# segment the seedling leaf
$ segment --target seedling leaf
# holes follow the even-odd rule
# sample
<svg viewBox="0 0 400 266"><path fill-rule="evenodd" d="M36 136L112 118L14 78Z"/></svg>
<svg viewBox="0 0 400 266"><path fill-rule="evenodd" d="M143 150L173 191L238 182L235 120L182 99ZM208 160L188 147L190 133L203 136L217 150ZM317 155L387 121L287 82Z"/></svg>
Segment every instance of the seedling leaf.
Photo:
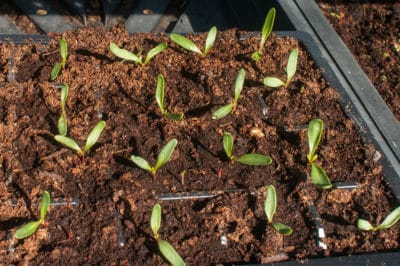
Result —
<svg viewBox="0 0 400 266"><path fill-rule="evenodd" d="M179 34L174 33L170 35L171 40L178 44L180 46L187 50L191 51L196 53L203 54L199 48L189 39Z"/></svg>
<svg viewBox="0 0 400 266"><path fill-rule="evenodd" d="M262 55L263 54L257 51L253 53L252 52L251 58L255 61L259 61L261 59Z"/></svg>
<svg viewBox="0 0 400 266"><path fill-rule="evenodd" d="M245 74L246 74L244 69L242 68L241 68L238 73L235 81L234 90L234 100L235 106L237 103L239 98L242 91L245 79Z"/></svg>
<svg viewBox="0 0 400 266"><path fill-rule="evenodd" d="M205 45L204 55L208 53L211 48L213 47L216 37L217 31L217 29L214 25L209 31L207 37Z"/></svg>
<svg viewBox="0 0 400 266"><path fill-rule="evenodd" d="M332 186L332 184L329 178L323 169L323 168L318 165L314 163L311 163L311 175L312 181L316 186L321 188L324 189L330 189Z"/></svg>
<svg viewBox="0 0 400 266"><path fill-rule="evenodd" d="M155 167L154 166L155 171L157 171L159 167L160 167L169 161L170 158L177 144L177 139L172 139L163 147L158 156L157 161Z"/></svg>
<svg viewBox="0 0 400 266"><path fill-rule="evenodd" d="M101 121L97 123L90 132L87 138L83 153L85 153L91 149L92 147L97 141L100 136L106 125L106 123L105 121Z"/></svg>
<svg viewBox="0 0 400 266"><path fill-rule="evenodd" d="M81 155L83 155L83 153L81 149L77 143L72 139L68 137L60 135L56 135L55 138L56 141L75 151L79 153Z"/></svg>
<svg viewBox="0 0 400 266"><path fill-rule="evenodd" d="M290 53L287 65L287 81L285 86L286 88L289 84L295 73L297 68L298 50L299 49L295 49Z"/></svg>
<svg viewBox="0 0 400 266"><path fill-rule="evenodd" d="M234 159L234 160L243 164L250 165L258 166L259 165L269 165L273 162L272 161L271 157L265 155L259 154L246 154L239 157Z"/></svg>
<svg viewBox="0 0 400 266"><path fill-rule="evenodd" d="M62 83L61 92L61 103L62 111L65 112L65 108L68 95L69 91L69 89L68 85L64 82Z"/></svg>
<svg viewBox="0 0 400 266"><path fill-rule="evenodd" d="M229 159L232 160L233 158L232 154L233 142L233 138L231 134L227 132L225 132L223 136L223 146L226 154Z"/></svg>
<svg viewBox="0 0 400 266"><path fill-rule="evenodd" d="M164 108L164 82L165 84L164 78L162 74L159 74L157 77L156 95L156 101L159 107L162 114L164 115L166 114L166 110Z"/></svg>
<svg viewBox="0 0 400 266"><path fill-rule="evenodd" d="M155 204L153 207L151 215L151 219L150 223L153 234L155 239L158 240L159 236L158 237L158 232L160 228L161 222L161 208L160 204Z"/></svg>
<svg viewBox="0 0 400 266"><path fill-rule="evenodd" d="M64 117L64 113L62 113L59 118L58 121L57 128L58 126L58 131L59 135L66 136L67 134L67 129L68 131L67 125L67 121L65 115Z"/></svg>
<svg viewBox="0 0 400 266"><path fill-rule="evenodd" d="M268 86L269 87L275 88L278 87L285 86L285 83L281 80L279 78L271 77L268 77L264 78L264 85Z"/></svg>
<svg viewBox="0 0 400 266"><path fill-rule="evenodd" d="M48 209L48 208L50 205L50 196L49 192L45 191L44 191L40 205L40 221L43 223L45 219Z"/></svg>
<svg viewBox="0 0 400 266"><path fill-rule="evenodd" d="M167 44L165 43L160 43L155 47L150 50L147 55L143 64L146 65L147 65L152 58L156 55L160 53L166 49L167 48Z"/></svg>
<svg viewBox="0 0 400 266"><path fill-rule="evenodd" d="M132 155L131 157L130 157L133 162L139 167L147 171L152 172L153 172L153 170L152 168L146 160L139 156Z"/></svg>
<svg viewBox="0 0 400 266"><path fill-rule="evenodd" d="M39 220L37 221L32 221L28 223L16 230L15 235L16 238L19 239L23 239L30 236L31 235L36 232L36 231L41 223L41 221Z"/></svg>
<svg viewBox="0 0 400 266"><path fill-rule="evenodd" d="M323 121L320 119L314 119L310 121L308 128L307 134L308 138L309 152L307 155L308 161L311 163L317 159L317 157L315 154L316 151L321 139L323 131Z"/></svg>
<svg viewBox="0 0 400 266"><path fill-rule="evenodd" d="M212 119L219 119L224 117L229 114L232 110L234 106L234 104L232 103L227 105L226 105L219 108L212 114Z"/></svg>
<svg viewBox="0 0 400 266"><path fill-rule="evenodd" d="M276 10L275 8L271 8L268 12L263 25L261 33L262 37L261 38L259 52L261 53L267 39L272 31L274 24L276 14Z"/></svg>
<svg viewBox="0 0 400 266"><path fill-rule="evenodd" d="M273 228L279 232L280 234L287 235L291 235L293 231L294 230L290 227L284 224L277 222L273 222L272 224Z"/></svg>
<svg viewBox="0 0 400 266"><path fill-rule="evenodd" d="M183 119L184 118L184 114L182 113L167 113L166 117L167 116L170 119L174 120L178 120L178 121Z"/></svg>
<svg viewBox="0 0 400 266"><path fill-rule="evenodd" d="M58 76L61 69L61 63L56 63L52 69L51 74L51 79L52 81L56 79Z"/></svg>
<svg viewBox="0 0 400 266"><path fill-rule="evenodd" d="M380 225L376 227L376 230L386 229L391 227L392 226L400 220L400 207L398 207L392 211L384 220Z"/></svg>
<svg viewBox="0 0 400 266"><path fill-rule="evenodd" d="M159 240L158 242L158 246L160 251L162 254L168 261L170 263L174 266L184 266L186 265L182 258L180 256L175 250L167 241Z"/></svg>
<svg viewBox="0 0 400 266"><path fill-rule="evenodd" d="M276 195L276 191L273 185L269 185L267 189L267 193L265 202L264 206L264 210L267 217L269 223L272 223L273 221L273 217L276 211L277 199Z"/></svg>
<svg viewBox="0 0 400 266"><path fill-rule="evenodd" d="M358 219L356 223L357 228L360 228L358 229L366 231L375 230L374 226L368 221L363 219Z"/></svg>
<svg viewBox="0 0 400 266"><path fill-rule="evenodd" d="M112 42L111 41L109 47L111 52L116 56L123 59L123 60L132 61L138 64L143 65L141 56L138 56L132 53L125 49L119 48L118 45Z"/></svg>
<svg viewBox="0 0 400 266"><path fill-rule="evenodd" d="M65 38L62 38L60 41L60 49L61 63L61 67L64 67L67 59L68 53L67 40L66 42Z"/></svg>

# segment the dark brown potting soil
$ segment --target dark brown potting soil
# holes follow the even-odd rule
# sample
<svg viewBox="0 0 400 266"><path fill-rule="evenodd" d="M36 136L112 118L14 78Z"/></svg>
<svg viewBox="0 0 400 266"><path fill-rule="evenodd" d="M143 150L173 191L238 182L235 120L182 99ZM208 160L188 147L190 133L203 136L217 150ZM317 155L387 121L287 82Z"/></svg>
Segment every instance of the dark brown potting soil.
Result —
<svg viewBox="0 0 400 266"><path fill-rule="evenodd" d="M398 120L400 121L400 2L396 0L382 1L371 0L365 1L325 0L317 0L318 4L327 18L348 47L358 62Z"/></svg>
<svg viewBox="0 0 400 266"><path fill-rule="evenodd" d="M89 28L63 34L67 41L69 54L66 66L54 83L49 81L51 67L59 61L58 42L61 36L55 35L50 45L0 45L0 141L1 148L0 163L0 260L6 264L22 263L79 265L87 264L156 265L166 263L158 251L149 223L152 206L158 201L164 210L160 236L172 244L188 265L206 265L222 263L256 263L290 259L302 259L332 255L346 255L399 249L399 224L388 230L373 233L356 230L355 221L361 217L378 224L393 209L392 198L384 182L379 156L373 145L359 136L361 129L345 114L350 105L342 106L339 93L326 82L302 44L294 39L271 37L267 42L262 59L256 63L250 59L251 53L257 49L258 41L255 37L238 42L236 29L219 33L214 48L204 57L183 50L163 35L129 34L119 26L109 31L103 28ZM310 181L306 155L308 151L306 126L312 118L321 118L326 126L318 151L318 161L333 181L356 181L360 188L351 191L335 189L325 191L315 188ZM83 160L75 153L56 142L53 137L57 132L57 121L60 114L60 92L54 85L65 81L70 87L67 103L68 134L83 147L89 130L102 118L107 125L97 144ZM32 237L18 241L13 238L14 229L38 217L38 203L44 189L55 199L69 201L67 205L51 206L45 224ZM161 41L168 42L169 48L154 58L148 66L142 67L117 59L108 49L110 40L135 53L142 50L144 54ZM230 162L223 151L222 134L229 131L234 137L234 156L252 152L270 155L274 162L268 166L248 166ZM161 147L173 137L179 141L170 162L160 168L155 177L134 165L129 159L131 154L140 155L154 164ZM266 186L275 185L278 196L278 206L275 220L291 226L295 232L289 236L281 236L267 223L263 208ZM286 80L285 70L289 52L298 46L300 50L297 74L288 88L268 89L262 83L264 76L276 76ZM211 120L211 112L232 101L234 80L240 67L246 69L246 81L237 108L228 116L219 120ZM165 101L168 111L186 113L183 121L175 121L162 117L155 100L156 75L164 74L166 84ZM201 192L206 191L216 194L214 198L173 201L160 201L159 193ZM315 227L309 210L310 204L316 207L326 228L326 251L317 246ZM15 58L16 81L8 82L10 68L9 58ZM188 35L202 48L205 41L205 35ZM264 111L259 99L267 103Z"/></svg>

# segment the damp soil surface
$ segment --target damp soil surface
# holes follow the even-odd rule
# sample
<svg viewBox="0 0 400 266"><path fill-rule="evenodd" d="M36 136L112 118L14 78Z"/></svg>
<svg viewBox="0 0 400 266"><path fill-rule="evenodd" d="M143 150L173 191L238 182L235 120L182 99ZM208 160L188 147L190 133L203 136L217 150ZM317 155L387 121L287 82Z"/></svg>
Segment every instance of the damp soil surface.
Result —
<svg viewBox="0 0 400 266"><path fill-rule="evenodd" d="M360 65L374 85L398 120L400 121L400 2L396 0L380 1L371 0L365 1L325 0L317 0L318 4L325 15L344 42L348 47Z"/></svg>
<svg viewBox="0 0 400 266"><path fill-rule="evenodd" d="M159 237L170 242L189 265L206 265L224 263L258 263L285 260L299 260L332 255L347 255L399 249L399 225L382 232L361 232L353 225L360 216L377 224L394 208L391 195L385 184L379 154L369 140L361 137L362 125L354 122L346 113L352 108L323 77L303 45L290 37L270 36L261 60L256 63L249 58L259 42L255 37L238 41L239 32L232 30L219 33L214 48L204 57L183 50L163 35L129 34L120 26L109 30L102 28L89 28L63 34L68 43L68 62L55 82L49 81L51 67L59 61L58 40L62 37L55 34L50 45L1 45L0 101L0 200L0 261L6 264L55 264L80 265L84 264L159 265L166 263L158 251L149 224L152 205L161 203L163 217ZM310 182L310 167L307 163L307 123L314 118L321 118L326 125L318 151L318 162L333 181L355 181L360 188L352 190L320 190ZM101 118L108 124L98 142L84 159L54 140L60 111L60 90L55 86L62 82L69 84L69 93L66 106L69 136L83 146L89 131ZM44 225L31 237L18 241L12 237L15 229L30 220L38 219L38 206L43 190L48 190L56 203L51 206ZM144 67L117 59L108 49L110 40L131 51L145 54L158 43L164 41L170 46ZM223 151L222 136L225 131L234 136L233 154L258 153L271 156L273 164L266 166L249 166L229 161ZM278 208L274 219L292 227L294 231L290 236L281 236L267 223L263 208L266 187L273 184L278 194ZM147 159L153 165L161 148L174 137L179 142L169 162L159 169L155 177L134 165L129 156L135 154ZM284 80L288 54L295 48L300 48L297 73L288 88L269 89L262 84L264 76L277 76ZM232 102L234 81L240 67L246 70L246 80L237 107L230 115L214 121L210 116L218 107ZM179 122L161 116L154 96L157 74L165 76L165 105L170 112L185 113L185 118ZM325 250L318 246L310 206L314 206L326 227ZM201 48L205 41L205 35L189 35ZM177 196L188 196L183 200L171 200ZM15 67L11 66L9 58L15 58Z"/></svg>

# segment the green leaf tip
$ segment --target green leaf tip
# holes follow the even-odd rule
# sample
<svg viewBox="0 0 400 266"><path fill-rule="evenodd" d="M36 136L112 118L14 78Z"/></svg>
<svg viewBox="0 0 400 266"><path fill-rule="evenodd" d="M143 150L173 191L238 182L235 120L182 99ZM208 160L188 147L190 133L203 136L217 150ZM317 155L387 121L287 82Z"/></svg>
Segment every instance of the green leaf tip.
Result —
<svg viewBox="0 0 400 266"><path fill-rule="evenodd" d="M285 85L285 87L287 87L295 74L295 73L297 69L297 63L299 50L297 48L291 51L293 52L290 53L287 65L287 81Z"/></svg>
<svg viewBox="0 0 400 266"><path fill-rule="evenodd" d="M257 61L259 61L262 57L262 51L266 41L272 31L274 24L276 13L276 9L274 8L270 8L265 18L263 26L261 32L261 38L258 50L254 52L251 56L252 60Z"/></svg>
<svg viewBox="0 0 400 266"><path fill-rule="evenodd" d="M217 109L212 115L212 119L214 119L214 120L222 118L226 116L233 110L234 105L232 102L231 104L225 105Z"/></svg>
<svg viewBox="0 0 400 266"><path fill-rule="evenodd" d="M217 32L217 29L214 25L209 31L206 40L204 52L203 54L206 55L213 46L215 41Z"/></svg>
<svg viewBox="0 0 400 266"><path fill-rule="evenodd" d="M67 42L65 38L62 38L60 41L60 48L61 64L62 69L65 66L68 54L68 49Z"/></svg>
<svg viewBox="0 0 400 266"><path fill-rule="evenodd" d="M158 241L158 246L161 253L168 261L171 265L176 266L184 266L186 265L184 261L176 251L171 244L170 245L167 241L161 240Z"/></svg>
<svg viewBox="0 0 400 266"><path fill-rule="evenodd" d="M357 228L361 230L368 231L376 231L390 228L391 227L397 223L400 219L400 206L396 208L395 208L384 220L381 224L377 226L373 226L369 221L359 218L356 223Z"/></svg>
<svg viewBox="0 0 400 266"><path fill-rule="evenodd" d="M58 77L59 73L61 70L61 63L56 63L52 69L51 72L51 77L50 77L53 82L57 77Z"/></svg>
<svg viewBox="0 0 400 266"><path fill-rule="evenodd" d="M314 185L323 189L328 189L332 188L332 184L329 178L325 172L322 167L313 162L312 164L311 162L311 175L312 181Z"/></svg>
<svg viewBox="0 0 400 266"><path fill-rule="evenodd" d="M153 232L154 237L157 241L159 238L158 231L159 231L161 224L161 208L160 204L156 203L153 207L151 215L150 225Z"/></svg>
<svg viewBox="0 0 400 266"><path fill-rule="evenodd" d="M128 61L132 61L136 63L137 64L143 65L142 58L142 57L135 54L125 49L121 48L116 44L112 42L110 42L109 48L112 53L116 56L124 60Z"/></svg>
<svg viewBox="0 0 400 266"><path fill-rule="evenodd" d="M50 205L50 195L48 191L44 191L43 194L42 199L40 205L40 219L42 222L44 221Z"/></svg>
<svg viewBox="0 0 400 266"><path fill-rule="evenodd" d="M223 139L223 147L226 154L229 159L232 160L233 158L232 152L233 146L233 138L231 134L227 132L224 132Z"/></svg>
<svg viewBox="0 0 400 266"><path fill-rule="evenodd" d="M323 130L324 124L322 120L320 119L314 119L309 122L307 133L309 149L309 153L307 155L308 162L311 163L317 159L317 155L315 154L322 137Z"/></svg>
<svg viewBox="0 0 400 266"><path fill-rule="evenodd" d="M272 224L273 228L281 234L286 235L291 235L293 233L293 229L290 227L284 224L277 222L273 222Z"/></svg>
<svg viewBox="0 0 400 266"><path fill-rule="evenodd" d="M163 147L158 156L156 164L154 168L156 169L154 170L159 170L157 169L168 162L178 142L177 139L172 139Z"/></svg>
<svg viewBox="0 0 400 266"><path fill-rule="evenodd" d="M143 64L146 65L147 65L154 56L162 52L168 47L166 43L160 43L155 47L150 50L147 55Z"/></svg>
<svg viewBox="0 0 400 266"><path fill-rule="evenodd" d="M77 143L72 139L68 137L61 135L55 135L54 137L56 141L73 150L77 152L78 154L83 155L83 152Z"/></svg>
<svg viewBox="0 0 400 266"><path fill-rule="evenodd" d="M273 217L276 211L277 201L276 191L274 186L273 185L269 185L266 192L266 199L264 205L264 211L267 217L269 223L272 223L273 221Z"/></svg>
<svg viewBox="0 0 400 266"><path fill-rule="evenodd" d="M102 120L103 121L98 122L89 133L87 138L86 143L84 148L83 153L85 153L91 149L95 144L100 136L102 132L106 126L106 122Z"/></svg>
<svg viewBox="0 0 400 266"><path fill-rule="evenodd" d="M243 164L255 166L269 165L273 162L272 161L271 157L264 155L260 154L256 154L250 153L252 154L246 154L234 159L236 161Z"/></svg>
<svg viewBox="0 0 400 266"><path fill-rule="evenodd" d="M179 34L174 33L170 35L171 40L183 48L189 51L197 53L203 55L202 51L189 39Z"/></svg>

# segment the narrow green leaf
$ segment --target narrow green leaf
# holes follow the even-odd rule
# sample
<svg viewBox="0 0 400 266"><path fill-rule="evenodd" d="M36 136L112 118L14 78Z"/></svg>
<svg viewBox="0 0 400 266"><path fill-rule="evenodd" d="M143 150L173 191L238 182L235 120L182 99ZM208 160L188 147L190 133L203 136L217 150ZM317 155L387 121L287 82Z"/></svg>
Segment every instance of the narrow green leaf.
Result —
<svg viewBox="0 0 400 266"><path fill-rule="evenodd" d="M178 121L183 119L184 118L184 114L182 113L167 113L167 115L166 115L169 119L173 120L177 120Z"/></svg>
<svg viewBox="0 0 400 266"><path fill-rule="evenodd" d="M241 68L238 73L235 81L234 90L234 103L237 104L239 98L242 91L245 79L246 72L245 71L243 68Z"/></svg>
<svg viewBox="0 0 400 266"><path fill-rule="evenodd" d="M131 157L130 157L133 162L139 167L147 171L152 172L153 170L153 169L146 160L139 156L132 155Z"/></svg>
<svg viewBox="0 0 400 266"><path fill-rule="evenodd" d="M209 31L207 37L205 45L204 55L208 53L211 48L213 47L216 37L217 31L217 29L214 25Z"/></svg>
<svg viewBox="0 0 400 266"><path fill-rule="evenodd" d="M85 153L91 149L92 147L97 141L100 136L106 125L106 122L102 120L96 124L90 132L87 138L83 153L84 152Z"/></svg>
<svg viewBox="0 0 400 266"><path fill-rule="evenodd" d="M274 88L278 87L285 86L285 83L281 80L277 78L273 77L267 77L265 78L264 79L264 85L270 87Z"/></svg>
<svg viewBox="0 0 400 266"><path fill-rule="evenodd" d="M384 220L380 225L375 228L378 230L385 229L389 228L399 221L400 219L400 207L398 207L392 211Z"/></svg>
<svg viewBox="0 0 400 266"><path fill-rule="evenodd" d="M273 162L272 161L271 157L265 155L257 154L246 154L234 159L236 161L243 164L250 165L258 166L261 165L269 165Z"/></svg>
<svg viewBox="0 0 400 266"><path fill-rule="evenodd" d="M272 31L274 24L276 14L276 10L275 8L271 8L268 12L263 25L261 33L261 38L259 51L261 52L264 46L267 39Z"/></svg>
<svg viewBox="0 0 400 266"><path fill-rule="evenodd" d="M320 142L322 135L323 131L323 127L324 125L322 120L320 119L314 119L310 121L308 128L307 134L308 138L309 152L307 156L308 159L311 164L316 158L315 153Z"/></svg>
<svg viewBox="0 0 400 266"><path fill-rule="evenodd" d="M132 61L138 64L143 65L141 56L138 56L133 53L128 51L128 50L120 48L115 43L111 42L110 43L109 47L111 52L116 56L123 59L128 61Z"/></svg>
<svg viewBox="0 0 400 266"><path fill-rule="evenodd" d="M332 186L332 184L329 178L323 169L323 168L318 165L314 163L311 163L311 175L312 181L314 184L314 185L323 189L330 189Z"/></svg>
<svg viewBox="0 0 400 266"><path fill-rule="evenodd" d="M75 151L79 153L81 155L83 155L83 153L81 149L77 143L72 139L68 137L60 135L57 135L54 137L56 141Z"/></svg>
<svg viewBox="0 0 400 266"><path fill-rule="evenodd" d="M153 207L151 215L150 225L153 232L154 237L157 239L158 239L158 232L160 228L161 222L161 208L160 204L155 204Z"/></svg>
<svg viewBox="0 0 400 266"><path fill-rule="evenodd" d="M203 54L199 48L189 39L181 35L173 33L173 34L170 35L171 40L178 44L180 46L185 49L196 53Z"/></svg>
<svg viewBox="0 0 400 266"><path fill-rule="evenodd" d="M67 124L67 120L64 114L65 113L62 113L59 118L58 121L57 128L58 126L58 131L59 135L66 136L67 134L67 129L68 131Z"/></svg>
<svg viewBox="0 0 400 266"><path fill-rule="evenodd" d="M269 185L266 192L266 198L264 206L264 210L267 217L269 223L272 223L273 221L273 217L276 211L277 201L276 191L273 185Z"/></svg>
<svg viewBox="0 0 400 266"><path fill-rule="evenodd" d="M15 237L18 239L23 239L30 236L31 235L36 232L38 228L41 223L41 221L32 221L28 223L17 229L15 233Z"/></svg>
<svg viewBox="0 0 400 266"><path fill-rule="evenodd" d="M66 42L65 38L62 38L60 41L60 49L61 63L61 67L63 67L65 66L68 54L67 40Z"/></svg>
<svg viewBox="0 0 400 266"><path fill-rule="evenodd" d="M226 105L219 108L212 114L212 119L219 119L224 117L229 114L232 110L234 106L234 104L232 103L227 105Z"/></svg>
<svg viewBox="0 0 400 266"><path fill-rule="evenodd" d="M358 229L366 231L375 230L374 226L368 221L363 219L358 219L356 223L356 225Z"/></svg>
<svg viewBox="0 0 400 266"><path fill-rule="evenodd" d="M167 48L167 44L165 43L160 43L155 47L150 50L147 55L144 62L144 65L147 65L152 58L156 55L162 52L163 51Z"/></svg>
<svg viewBox="0 0 400 266"><path fill-rule="evenodd" d="M177 139L172 139L163 147L158 156L156 164L154 168L156 170L169 161L170 158L178 142Z"/></svg>
<svg viewBox="0 0 400 266"><path fill-rule="evenodd" d="M280 234L287 235L291 235L293 231L294 230L290 227L284 224L277 222L273 222L272 224L273 228L279 232Z"/></svg>
<svg viewBox="0 0 400 266"><path fill-rule="evenodd" d="M40 222L41 220L42 224L45 219L48 209L50 205L50 195L48 191L44 191L40 205Z"/></svg>
<svg viewBox="0 0 400 266"><path fill-rule="evenodd" d="M186 265L182 258L180 256L175 250L167 241L159 240L158 242L158 246L161 253L168 261L168 262L174 266L184 266Z"/></svg>
<svg viewBox="0 0 400 266"><path fill-rule="evenodd" d="M156 101L162 114L164 115L166 114L166 110L164 108L164 89L165 91L164 82L165 84L164 78L162 74L158 74L157 78L156 95L155 93Z"/></svg>
<svg viewBox="0 0 400 266"><path fill-rule="evenodd" d="M290 53L287 66L287 81L285 87L287 87L295 74L297 68L298 52L299 52L298 49L295 49Z"/></svg>
<svg viewBox="0 0 400 266"><path fill-rule="evenodd" d="M68 85L64 82L62 83L61 92L61 103L62 111L65 112L65 108L67 99L69 93L69 89Z"/></svg>
<svg viewBox="0 0 400 266"><path fill-rule="evenodd" d="M223 136L223 146L226 154L229 159L232 160L233 158L232 154L233 142L233 138L231 134L227 132L225 132Z"/></svg>
<svg viewBox="0 0 400 266"><path fill-rule="evenodd" d="M251 57L254 61L258 61L260 60L262 56L262 52L256 51L257 52L253 52L251 56Z"/></svg>
<svg viewBox="0 0 400 266"><path fill-rule="evenodd" d="M51 73L51 77L50 77L52 81L56 79L58 76L61 69L61 65L60 63L56 63L52 69Z"/></svg>

